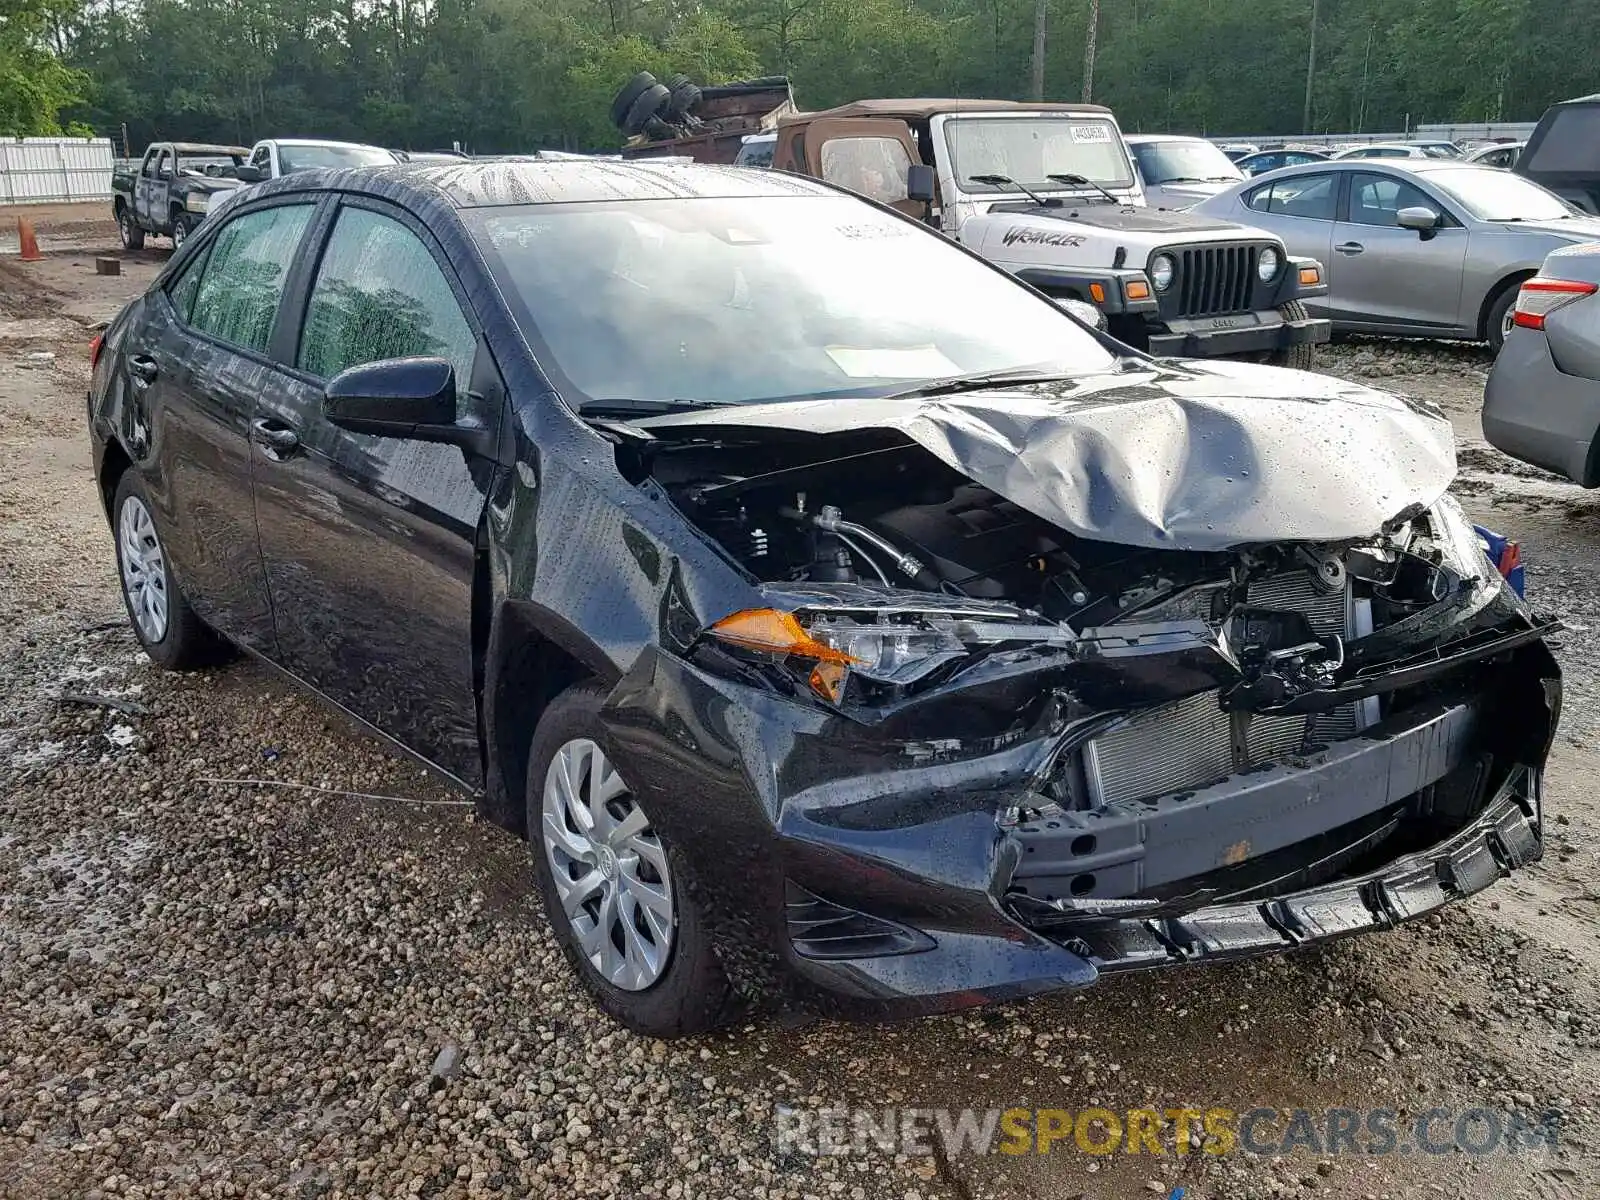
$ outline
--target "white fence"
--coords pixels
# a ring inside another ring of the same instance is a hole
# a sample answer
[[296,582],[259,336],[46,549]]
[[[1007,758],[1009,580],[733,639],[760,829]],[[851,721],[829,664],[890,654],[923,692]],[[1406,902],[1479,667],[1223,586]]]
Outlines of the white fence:
[[111,197],[113,150],[109,138],[0,138],[0,205],[107,200]]

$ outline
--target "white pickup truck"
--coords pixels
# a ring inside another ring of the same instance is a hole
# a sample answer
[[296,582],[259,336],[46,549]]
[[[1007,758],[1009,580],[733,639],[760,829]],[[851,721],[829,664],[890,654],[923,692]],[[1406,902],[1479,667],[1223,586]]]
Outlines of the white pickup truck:
[[[1099,106],[952,99],[864,101],[817,113],[777,113],[773,168],[822,178],[929,222],[970,249],[1052,296],[1092,303],[1105,315],[1108,331],[1125,343],[1161,356],[1237,355],[1302,368],[1311,367],[1316,345],[1330,338],[1330,321],[1309,317],[1302,300],[1328,291],[1321,263],[1289,256],[1280,238],[1257,228],[1148,206],[1113,113]],[[631,158],[683,153],[731,162],[726,135],[633,142],[622,151]]]
[[257,141],[251,149],[247,161],[238,171],[238,178],[248,183],[274,178],[297,171],[310,169],[389,165],[399,161],[394,152],[377,146],[321,139],[274,138]]

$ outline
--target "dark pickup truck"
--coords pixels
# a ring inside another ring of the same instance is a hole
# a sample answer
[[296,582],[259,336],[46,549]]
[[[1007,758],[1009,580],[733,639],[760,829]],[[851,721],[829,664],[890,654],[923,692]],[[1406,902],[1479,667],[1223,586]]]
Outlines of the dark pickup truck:
[[113,173],[113,206],[123,245],[129,249],[142,249],[147,233],[170,237],[176,250],[206,215],[213,197],[243,185],[234,173],[250,156],[247,147],[177,142],[150,144],[137,170]]

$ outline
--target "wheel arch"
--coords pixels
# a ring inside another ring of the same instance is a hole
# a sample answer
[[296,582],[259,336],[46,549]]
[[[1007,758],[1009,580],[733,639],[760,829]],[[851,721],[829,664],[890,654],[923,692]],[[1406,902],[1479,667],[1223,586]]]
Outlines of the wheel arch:
[[122,476],[132,465],[132,460],[118,440],[111,438],[107,442],[103,452],[97,482],[101,495],[104,510],[109,520],[114,522],[113,501]]
[[620,676],[617,670],[560,617],[532,602],[492,602],[487,556],[481,556],[474,589],[474,645],[480,667],[480,719],[485,758],[482,809],[486,818],[514,833],[526,836],[526,779],[530,744],[535,728],[551,701],[574,684],[595,679],[610,687]]
[[1488,290],[1481,302],[1476,325],[1477,332],[1479,339],[1487,339],[1489,335],[1488,320],[1491,309],[1507,290],[1518,287],[1525,281],[1537,274],[1538,267],[1524,267],[1507,273]]

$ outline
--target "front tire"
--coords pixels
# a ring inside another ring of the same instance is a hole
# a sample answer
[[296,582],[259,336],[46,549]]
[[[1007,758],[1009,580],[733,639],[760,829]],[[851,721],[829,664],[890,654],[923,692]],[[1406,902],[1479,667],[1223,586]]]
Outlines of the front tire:
[[[1316,344],[1307,342],[1280,348],[1271,352],[1266,358],[1266,362],[1273,365],[1302,370],[1313,370],[1316,356]],[[1303,302],[1293,299],[1278,307],[1278,311],[1285,321],[1296,321],[1308,319],[1310,315]]]
[[581,981],[603,1010],[634,1032],[667,1038],[709,1031],[732,1017],[731,989],[713,950],[699,910],[687,887],[687,870],[681,855],[659,835],[610,758],[600,714],[605,694],[597,684],[583,683],[564,691],[545,709],[531,742],[526,788],[528,833],[537,884],[556,940]]
[[144,246],[145,232],[138,226],[131,209],[125,205],[118,215],[119,236],[125,249],[132,251],[142,250]]
[[192,233],[196,223],[194,217],[186,212],[179,212],[173,216],[171,238],[173,245],[174,253],[180,249]]
[[226,644],[195,614],[173,576],[167,555],[154,521],[152,507],[136,474],[129,469],[120,478],[112,503],[112,518],[117,562],[125,607],[137,638],[152,661],[167,669],[183,670],[211,664],[225,656]]

